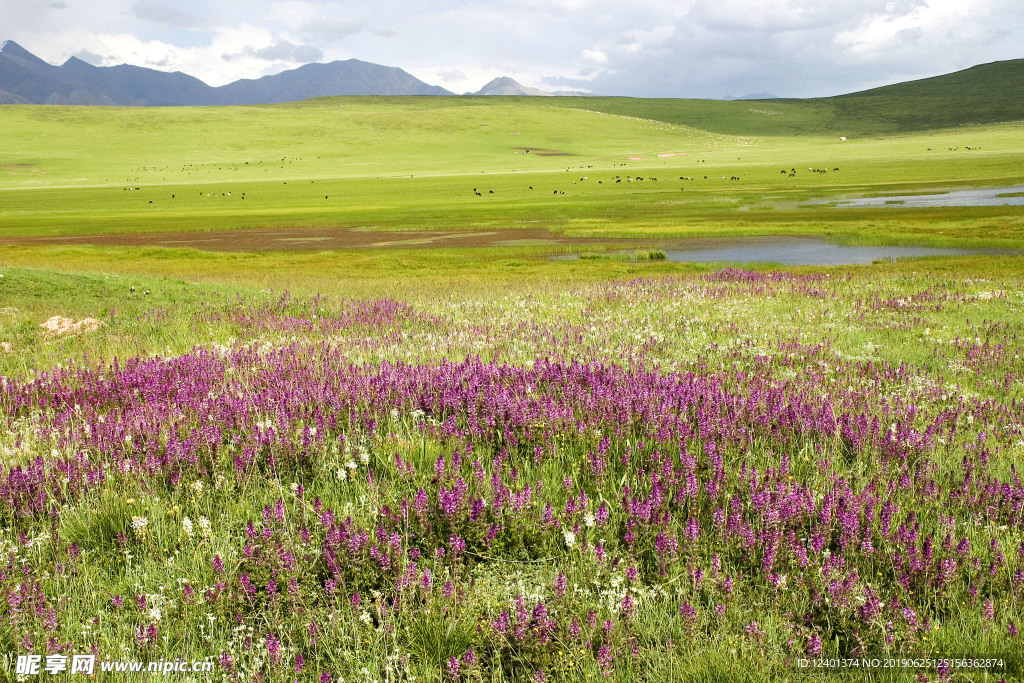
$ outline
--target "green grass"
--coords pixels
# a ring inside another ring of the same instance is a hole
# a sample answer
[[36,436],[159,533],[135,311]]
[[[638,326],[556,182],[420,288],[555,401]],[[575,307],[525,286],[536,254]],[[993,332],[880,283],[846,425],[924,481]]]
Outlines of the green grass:
[[[216,231],[263,226],[344,225],[376,230],[545,227],[566,235],[654,239],[689,236],[818,235],[843,243],[1024,246],[1024,209],[1007,207],[837,210],[803,201],[1024,183],[1024,125],[1012,97],[976,114],[929,99],[967,86],[953,79],[817,101],[721,102],[610,99],[338,98],[267,107],[191,109],[0,107],[0,237],[167,231]],[[799,373],[830,378],[838,393],[861,372],[889,364],[907,375],[880,377],[863,399],[897,407],[908,401],[926,416],[942,401],[967,401],[980,416],[959,443],[928,454],[937,469],[904,470],[922,487],[931,478],[955,478],[989,407],[1021,399],[1019,346],[1024,260],[1018,256],[948,257],[827,269],[827,277],[797,285],[700,279],[719,265],[667,263],[661,247],[640,242],[635,249],[596,243],[580,249],[588,258],[553,260],[573,249],[528,243],[503,247],[213,253],[190,248],[69,245],[0,246],[0,386],[61,367],[88,366],[252,343],[267,351],[305,343],[344,347],[346,362],[431,364],[445,357],[527,365],[552,354],[623,364],[627,348],[663,372],[756,373],[768,359],[772,381],[790,381]],[[626,560],[613,571],[563,554],[559,533],[546,540],[536,524],[504,530],[467,575],[434,557],[436,595],[375,629],[371,596],[355,571],[335,604],[323,592],[323,577],[297,572],[304,612],[262,604],[239,620],[230,595],[211,605],[181,597],[184,579],[201,594],[218,581],[209,559],[219,554],[233,577],[243,562],[245,524],[282,497],[291,520],[306,519],[314,499],[367,527],[421,484],[432,487],[435,460],[462,447],[396,410],[375,434],[347,434],[367,455],[344,481],[337,473],[355,456],[334,443],[317,450],[306,471],[243,478],[234,471],[235,440],[226,439],[201,481],[166,482],[125,471],[47,517],[13,519],[0,535],[4,548],[22,547],[19,528],[34,538],[21,553],[59,602],[61,641],[93,642],[128,659],[153,654],[137,644],[139,626],[162,618],[160,653],[200,658],[230,652],[247,676],[263,668],[260,640],[274,625],[289,656],[300,646],[310,661],[301,681],[330,670],[350,680],[443,680],[447,658],[461,655],[518,590],[546,592],[564,568],[578,613],[623,579],[625,566],[651,562],[618,546]],[[725,564],[740,586],[724,620],[712,615],[719,598],[694,590],[685,572],[666,580],[667,602],[649,595],[633,628],[639,657],[620,656],[612,680],[835,680],[786,668],[783,642],[809,636],[798,615],[814,609],[801,591],[778,593],[745,580],[750,563],[723,548]],[[598,439],[582,432],[556,435],[559,456],[544,459],[510,448],[518,476],[559,503],[565,477],[576,477],[618,507],[630,471],[616,469],[627,448],[650,449],[624,438],[611,441],[613,475],[599,485],[584,472]],[[755,434],[747,453],[728,451],[726,460],[768,473],[785,451],[798,482],[863,481],[878,464],[827,437],[763,443]],[[971,610],[935,597],[933,642],[909,643],[915,652],[979,652],[1006,646],[1006,620],[1020,617],[1020,601],[1000,603],[997,629]],[[483,651],[489,681],[527,680],[538,662],[559,682],[603,679],[594,647]],[[363,298],[405,301],[421,318],[379,330],[357,325],[332,335],[247,323],[269,313],[317,321]],[[47,437],[36,409],[0,429],[4,469],[53,455]],[[984,473],[1008,481],[1020,448],[1005,425],[990,425],[1001,446]],[[1020,543],[1019,530],[972,524],[964,517],[962,531],[979,549],[995,533],[1008,551]],[[39,325],[53,315],[101,320],[95,332],[55,337]],[[469,596],[455,610],[438,598],[449,567]],[[26,647],[7,626],[0,630],[0,668]],[[256,376],[226,381],[217,400],[232,401],[259,384]],[[922,513],[923,533],[933,533],[947,508],[942,498]],[[702,614],[694,626],[679,617],[678,601],[692,602]],[[418,479],[406,481],[392,463],[398,454],[414,465]],[[173,424],[144,435],[161,443],[190,424]],[[488,468],[498,445],[477,442],[473,447]],[[841,626],[822,653],[840,654]],[[290,489],[291,477],[306,487],[304,503]],[[320,623],[319,646],[310,643],[310,620]],[[367,599],[362,609],[347,604],[356,589]],[[160,617],[134,607],[143,594]],[[753,619],[766,634],[763,641],[745,629]],[[910,680],[902,669],[877,680]],[[369,485],[368,466],[388,485]],[[132,517],[149,520],[144,530],[132,530]],[[696,559],[709,567],[711,544]],[[868,559],[864,577],[882,571]],[[739,473],[729,479],[745,497]]]
[[[739,369],[768,353],[776,359],[772,374],[829,372],[840,363],[907,364],[913,380],[933,381],[956,400],[967,394],[999,403],[1020,398],[1020,388],[992,384],[1022,367],[1012,355],[979,371],[955,365],[954,338],[979,338],[1016,347],[1022,327],[1020,286],[1024,273],[1020,258],[927,259],[908,263],[831,269],[823,287],[834,296],[729,283],[723,296],[705,296],[706,283],[667,263],[557,263],[514,258],[516,249],[469,255],[455,274],[460,252],[397,252],[394,262],[361,261],[354,271],[314,272],[339,255],[239,255],[232,269],[222,254],[196,260],[206,278],[226,279],[234,269],[238,292],[166,278],[82,272],[110,258],[100,250],[79,248],[51,256],[81,272],[4,267],[0,301],[18,308],[25,325],[57,304],[76,316],[117,310],[96,333],[58,341],[24,335],[13,354],[0,354],[0,375],[20,377],[86,356],[85,365],[133,355],[180,355],[193,346],[252,341],[271,347],[326,339],[262,332],[214,319],[217,314],[276,300],[279,293],[259,292],[260,270],[280,270],[285,284],[330,295],[322,310],[344,309],[344,296],[396,296],[447,322],[440,332],[432,321],[407,328],[373,355],[353,361],[426,363],[471,355],[522,363],[548,351],[532,328],[579,331],[578,352],[613,362],[622,347],[650,337],[649,359],[665,368]],[[547,590],[558,571],[566,571],[579,615],[623,573],[564,556],[558,564],[545,560],[560,550],[529,536],[529,528],[514,530],[484,554],[504,558],[453,578],[470,591],[457,610],[443,610],[441,599],[397,613],[388,632],[358,620],[362,611],[304,594],[309,613],[277,611],[263,603],[237,625],[234,609],[181,599],[182,579],[201,593],[219,580],[210,567],[210,556],[219,554],[233,573],[242,559],[244,527],[264,507],[283,497],[296,527],[315,498],[366,526],[377,517],[371,495],[391,503],[410,493],[390,462],[395,453],[411,461],[426,480],[438,455],[450,456],[455,447],[420,429],[410,415],[398,415],[369,441],[370,463],[386,486],[370,487],[363,477],[339,481],[335,473],[346,458],[325,445],[301,479],[306,489],[304,505],[288,489],[294,473],[242,481],[231,471],[229,442],[217,465],[197,493],[190,478],[173,485],[127,475],[85,494],[59,512],[59,542],[45,538],[20,556],[35,567],[51,568],[73,542],[81,552],[72,575],[51,571],[43,584],[50,594],[63,596],[60,636],[77,644],[96,638],[104,652],[135,658],[136,629],[150,618],[133,606],[133,596],[146,594],[150,608],[162,609],[160,652],[198,658],[231,651],[239,665],[259,669],[258,653],[243,647],[246,634],[258,641],[272,626],[304,650],[310,664],[300,681],[315,680],[316,669],[343,672],[347,679],[395,673],[395,655],[409,654],[406,669],[421,680],[442,681],[441,665],[480,638],[475,626],[505,608],[519,586]],[[729,601],[728,619],[715,620],[711,598],[691,588],[686,573],[663,583],[668,599],[649,598],[632,631],[638,639],[639,660],[621,656],[609,680],[836,680],[793,671],[780,647],[790,637],[805,638],[787,625],[811,609],[809,596],[746,585]],[[926,653],[1002,653],[1006,619],[1020,616],[1020,604],[1000,602],[998,629],[985,625],[975,608],[941,608],[941,625],[920,648]],[[529,680],[525,665],[541,661],[551,681],[601,680],[595,651],[567,645],[543,656],[487,662],[487,681]],[[560,491],[565,476],[589,482],[580,466],[595,447],[588,434],[566,434],[558,457],[539,462],[512,449],[522,482],[543,481],[542,491]],[[835,445],[808,438],[792,446],[793,476],[800,482],[862,476],[869,466]],[[926,292],[955,295],[936,309],[882,308],[860,317],[862,306]],[[782,444],[752,440],[749,453],[726,453],[763,471],[776,466]],[[186,266],[188,255],[165,261],[139,250],[119,259],[126,270]],[[653,278],[621,295],[601,278],[661,274],[685,275],[673,283]],[[875,388],[885,401],[899,402],[907,391],[929,392],[894,379]],[[960,447],[929,455],[944,473],[960,472]],[[827,342],[827,353],[802,357],[775,346],[799,336],[806,349]],[[698,606],[702,615],[694,633],[677,616],[681,600]],[[598,489],[610,501],[620,500],[623,486],[615,475]],[[11,451],[24,458],[48,452],[46,442],[29,442]],[[1013,455],[1003,454],[988,472],[1008,480]],[[320,622],[320,648],[308,646],[307,621]],[[766,632],[766,646],[743,634],[751,620]],[[983,547],[993,525],[965,525]],[[366,331],[349,330],[329,343],[358,343]],[[26,519],[16,523],[40,535],[50,521]],[[921,516],[929,535],[943,505]],[[80,628],[98,614],[102,622],[79,640]],[[1011,550],[1020,541],[1019,530],[1009,530],[1004,542]],[[135,515],[149,520],[143,533],[130,530]],[[878,680],[913,680],[903,671],[881,675]],[[824,643],[824,654],[841,654],[838,641]],[[636,445],[614,439],[615,456]],[[198,530],[202,517],[212,522],[209,539]],[[303,590],[320,582],[300,571]],[[114,595],[124,596],[126,610],[110,606]],[[355,583],[345,593],[360,591],[369,603],[370,593]],[[193,535],[185,533],[184,518],[195,524]],[[739,558],[726,555],[730,575]],[[0,634],[13,653],[16,639]],[[297,299],[291,313],[311,305]],[[1005,290],[1005,299],[980,295]],[[461,274],[470,286],[455,287]]]
[[[751,234],[816,235],[850,243],[1021,246],[1023,209],[836,210],[802,205],[809,200],[921,192],[972,186],[1007,186],[1024,182],[1024,123],[1010,123],[913,131],[933,122],[924,108],[918,121],[884,137],[858,137],[852,127],[845,142],[820,124],[836,115],[816,101],[756,103],[566,98],[355,98],[322,99],[263,107],[192,108],[0,107],[3,143],[0,147],[0,237],[229,230],[256,227],[331,226],[417,230],[541,227],[572,236],[657,238]],[[871,111],[913,111],[914,85],[910,93],[889,92],[890,103],[875,102]]]

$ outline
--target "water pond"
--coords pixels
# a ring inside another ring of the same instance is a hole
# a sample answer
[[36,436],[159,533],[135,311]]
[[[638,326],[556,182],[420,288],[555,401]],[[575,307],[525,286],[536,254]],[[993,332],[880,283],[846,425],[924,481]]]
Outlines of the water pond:
[[942,193],[928,194],[854,198],[838,200],[816,200],[810,204],[826,204],[841,208],[884,207],[906,207],[910,208],[927,207],[986,206],[1017,206],[1024,205],[1024,185],[1006,187],[959,190]]
[[[736,238],[679,241],[658,245],[668,261],[677,262],[768,262],[789,265],[823,266],[869,264],[875,261],[914,257],[983,254],[1006,254],[1015,252],[1003,249],[936,248],[916,246],[850,246],[834,244],[820,239],[797,237],[738,237]],[[566,258],[579,258],[578,254]]]

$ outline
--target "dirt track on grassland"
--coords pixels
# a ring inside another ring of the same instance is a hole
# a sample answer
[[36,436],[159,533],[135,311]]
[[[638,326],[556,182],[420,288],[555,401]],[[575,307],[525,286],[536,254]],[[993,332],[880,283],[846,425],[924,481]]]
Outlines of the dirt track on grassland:
[[565,237],[542,228],[509,228],[467,231],[450,230],[430,231],[387,231],[356,227],[300,227],[296,228],[258,228],[211,232],[167,232],[44,236],[0,236],[0,245],[33,246],[53,246],[80,245],[183,248],[224,252],[317,251],[341,249],[506,247],[523,246],[581,246],[597,244],[639,245],[637,240],[626,239]]

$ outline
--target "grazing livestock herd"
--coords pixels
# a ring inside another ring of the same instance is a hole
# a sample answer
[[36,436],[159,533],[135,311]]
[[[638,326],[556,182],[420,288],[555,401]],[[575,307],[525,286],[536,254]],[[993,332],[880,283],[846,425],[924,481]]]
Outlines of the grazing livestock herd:
[[[614,175],[609,178],[609,184],[615,184],[641,182],[657,182],[659,178],[653,177],[622,175]],[[276,164],[282,166],[287,163],[293,163],[303,160],[283,158],[267,163],[260,161],[254,163],[258,166]],[[209,192],[201,191],[198,196],[207,198],[224,197],[232,197],[232,192]],[[479,188],[472,188],[473,196],[480,197],[497,194],[494,189],[483,190]],[[200,172],[204,167],[186,163],[181,170],[189,174]],[[797,169],[793,167],[789,169],[781,169],[780,174],[793,178],[797,176]],[[147,172],[166,172],[167,168],[141,167],[136,171]],[[720,178],[732,182],[743,180],[744,175],[727,175]],[[820,174],[827,174],[827,170],[823,168],[808,167],[808,172]],[[570,182],[573,185],[590,181],[590,176],[582,176],[577,180]],[[695,181],[695,176],[679,176],[679,181]],[[243,164],[234,164],[234,168],[228,170],[239,170],[249,165],[248,161]],[[126,191],[137,191],[142,188],[134,185],[122,188]],[[566,190],[555,188],[551,194],[556,195],[564,195]],[[242,192],[239,196],[241,200],[246,200],[246,193]],[[584,166],[580,165],[580,169],[592,169],[592,165]],[[597,184],[605,185],[603,180],[596,180]],[[838,172],[840,168],[834,167],[831,172]],[[708,163],[703,158],[696,163]],[[323,199],[328,200],[331,195],[324,195]],[[709,180],[709,175],[704,175],[703,180]],[[148,204],[154,204],[154,200],[148,200]],[[177,195],[171,194],[170,198],[175,199]],[[615,166],[624,166],[628,164],[615,164]],[[534,186],[529,186],[528,190],[534,190]],[[283,184],[288,185],[287,180]],[[680,190],[686,189],[680,186]],[[567,168],[567,172],[572,170]]]
[[[624,180],[628,183],[639,182],[657,182],[659,178],[653,177],[615,175],[610,178],[610,184],[621,184]],[[796,177],[797,171],[795,167],[788,170],[782,169],[780,173],[789,177]],[[737,175],[722,176],[722,180],[735,181],[741,181],[743,176]],[[828,170],[809,167],[808,171],[813,173],[826,174]],[[572,181],[572,186],[589,180],[589,176],[583,176],[577,181]],[[694,176],[679,176],[680,181],[695,181]],[[565,195],[564,190],[554,189],[552,195]],[[472,189],[475,196],[484,196],[476,187]],[[837,166],[831,170],[836,173],[840,170]],[[494,194],[494,190],[489,190],[487,194]],[[534,190],[534,186],[530,185],[527,189]],[[705,175],[703,180],[709,180],[709,176]],[[596,182],[603,185],[603,179]],[[686,188],[680,187],[680,191]],[[585,168],[592,168],[591,165]]]

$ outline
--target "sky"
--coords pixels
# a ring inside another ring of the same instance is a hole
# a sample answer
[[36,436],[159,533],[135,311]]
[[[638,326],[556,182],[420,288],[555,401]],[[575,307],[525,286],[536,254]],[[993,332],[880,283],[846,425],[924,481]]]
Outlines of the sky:
[[782,97],[829,96],[948,73],[982,63],[1024,57],[1024,4],[1019,0],[504,0],[496,3],[477,0],[173,0],[0,0],[0,40],[12,40],[46,61],[57,65],[74,56],[101,67],[125,63],[168,71],[182,71],[217,87],[240,78],[257,78],[311,63],[353,58],[403,69],[422,80],[459,94],[476,90],[495,77],[508,76],[530,87],[617,96],[718,98],[767,92]]

